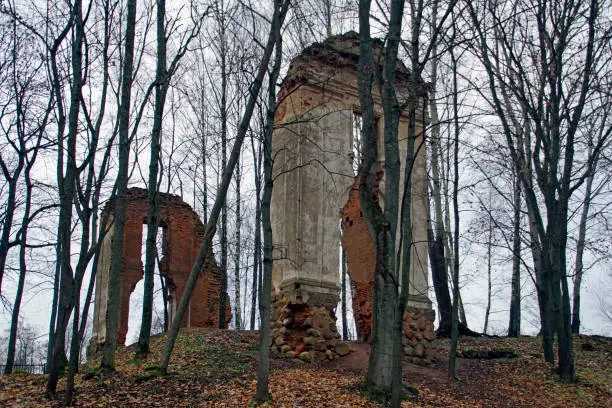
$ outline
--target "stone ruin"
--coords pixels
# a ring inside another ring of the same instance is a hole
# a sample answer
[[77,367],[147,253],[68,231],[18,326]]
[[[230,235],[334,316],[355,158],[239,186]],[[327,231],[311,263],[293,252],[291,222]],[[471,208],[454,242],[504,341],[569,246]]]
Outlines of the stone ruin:
[[[366,342],[370,340],[375,257],[374,246],[361,212],[358,194],[359,181],[355,171],[359,153],[359,95],[357,89],[357,67],[359,56],[359,41],[357,33],[349,32],[310,46],[294,59],[282,83],[276,115],[272,150],[275,180],[271,212],[274,246],[272,309],[272,351],[309,361],[328,359],[348,353],[348,347],[340,340],[334,311],[339,300],[340,232],[342,227],[342,246],[347,256],[348,271],[355,288],[353,306],[359,337]],[[423,357],[428,341],[434,339],[433,325],[434,313],[428,296],[426,215],[427,211],[427,183],[425,163],[425,149],[418,149],[412,175],[412,215],[414,245],[412,251],[408,310],[404,318],[404,351],[407,356]],[[374,192],[382,204],[384,200],[384,155],[382,138],[384,122],[379,92],[374,90],[376,124],[380,156],[377,163],[379,183]],[[409,71],[399,60],[397,66],[396,91],[400,100],[407,95]],[[407,115],[402,113],[399,127],[401,170],[403,176],[406,153]],[[380,61],[382,42],[374,41],[374,58]],[[421,110],[417,127],[421,130],[426,117]],[[425,84],[419,84],[422,89],[421,96],[425,96]],[[416,146],[423,141],[419,136]]]
[[[347,255],[348,272],[354,288],[353,307],[359,338],[370,341],[375,257],[374,246],[361,213],[356,172],[359,156],[359,97],[356,84],[359,43],[357,32],[349,32],[310,46],[294,59],[282,83],[275,119],[272,152],[274,159],[274,186],[271,211],[274,253],[271,314],[273,351],[308,361],[330,359],[349,353],[348,345],[341,340],[337,329],[335,311],[339,298],[340,244]],[[433,325],[434,313],[428,296],[426,215],[427,211],[427,182],[425,164],[425,149],[417,149],[412,175],[412,210],[413,236],[408,309],[404,317],[404,353],[411,357],[423,357],[428,342],[434,339]],[[163,229],[161,272],[168,280],[170,291],[170,320],[174,314],[204,233],[204,226],[195,212],[177,196],[160,193],[160,225]],[[142,227],[147,215],[146,190],[133,188],[128,191],[120,301],[119,344],[125,343],[129,312],[129,296],[144,274],[141,257]],[[220,282],[221,274],[211,250],[198,282],[188,311],[182,323],[183,327],[216,327],[218,323]],[[105,341],[111,246],[113,228],[104,239],[97,275],[93,335],[88,352],[95,352]],[[376,125],[380,156],[377,163],[378,183],[373,192],[382,205],[384,201],[384,152],[382,139],[384,123],[379,93],[374,89]],[[396,75],[396,92],[400,100],[407,95],[409,72],[399,60]],[[399,127],[400,153],[403,176],[406,153],[407,116],[402,112]],[[374,41],[374,58],[380,62],[382,46],[380,41]],[[422,110],[416,127],[421,130],[427,118]],[[425,84],[419,84],[421,96],[425,97]],[[103,211],[111,214],[112,202]],[[419,136],[417,146],[423,141]]]
[[[189,274],[196,257],[204,235],[205,227],[196,213],[176,195],[160,193],[159,198],[160,209],[159,226],[162,230],[162,250],[160,262],[160,272],[166,279],[169,294],[168,298],[169,321],[172,321],[181,298]],[[147,201],[147,189],[131,188],[127,190],[123,254],[123,265],[121,274],[118,337],[118,344],[124,344],[128,328],[129,306],[130,296],[136,285],[143,277],[142,249],[143,235],[143,226],[146,222],[148,206]],[[189,308],[182,321],[182,327],[218,327],[221,271],[215,262],[211,249],[195,288]],[[112,224],[102,243],[100,257],[98,261],[94,311],[93,334],[88,350],[89,355],[95,354],[105,342],[107,335],[106,316],[111,258],[111,249],[114,230]],[[112,222],[113,201],[104,207],[103,214],[112,214],[108,218],[108,223]],[[226,308],[227,322],[230,317],[229,301]]]

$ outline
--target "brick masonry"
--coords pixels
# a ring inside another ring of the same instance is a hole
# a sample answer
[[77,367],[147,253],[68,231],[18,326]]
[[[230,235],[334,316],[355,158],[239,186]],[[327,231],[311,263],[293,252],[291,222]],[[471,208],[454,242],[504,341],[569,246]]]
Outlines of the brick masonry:
[[[200,247],[206,227],[191,207],[175,195],[160,193],[159,197],[160,209],[160,220],[159,225],[163,232],[163,240],[160,264],[161,273],[167,278],[169,293],[169,310],[171,319],[180,301],[187,279]],[[143,237],[143,226],[146,222],[147,214],[147,190],[138,188],[130,188],[127,193],[126,218],[124,235],[123,266],[121,275],[120,310],[118,333],[118,344],[124,344],[128,328],[129,306],[129,299],[136,285],[143,277],[142,249]],[[218,323],[221,270],[215,262],[212,250],[209,250],[197,284],[192,296],[191,304],[182,322],[182,327],[217,327]],[[98,264],[92,345],[94,351],[106,340],[106,303],[108,299],[108,276],[110,272],[110,249],[113,235],[111,230],[102,244],[102,252]],[[113,203],[109,202],[103,211],[109,213],[113,207]],[[230,318],[230,308],[228,304],[226,314]]]

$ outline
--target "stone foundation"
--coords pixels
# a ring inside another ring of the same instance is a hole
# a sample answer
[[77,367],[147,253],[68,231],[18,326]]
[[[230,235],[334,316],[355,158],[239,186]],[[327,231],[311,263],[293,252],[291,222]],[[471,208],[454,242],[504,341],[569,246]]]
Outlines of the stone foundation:
[[336,324],[336,318],[334,310],[338,301],[338,295],[332,291],[327,293],[324,286],[319,288],[303,281],[295,281],[284,284],[280,293],[273,293],[271,299],[271,347],[273,352],[289,357],[298,358],[308,362],[319,361],[345,355],[349,352],[348,345],[340,340],[341,336],[338,332]]
[[404,356],[410,358],[422,358],[426,356],[426,351],[431,341],[435,339],[435,334],[433,324],[433,317],[427,310],[421,309],[412,309],[405,312],[404,316],[403,331],[403,336],[402,341]]

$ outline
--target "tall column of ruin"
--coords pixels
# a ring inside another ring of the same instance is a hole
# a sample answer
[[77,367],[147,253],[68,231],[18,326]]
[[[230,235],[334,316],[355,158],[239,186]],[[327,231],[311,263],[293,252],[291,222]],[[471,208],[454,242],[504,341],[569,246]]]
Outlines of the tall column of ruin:
[[[358,35],[353,32],[328,38],[322,43],[313,44],[294,59],[282,84],[275,120],[272,151],[275,177],[271,212],[274,250],[272,319],[273,327],[272,337],[275,350],[288,355],[301,356],[306,352],[306,359],[329,358],[346,351],[338,341],[335,312],[339,296],[340,224],[344,230],[343,245],[348,257],[348,272],[357,287],[357,295],[353,301],[353,308],[358,312],[357,323],[366,340],[371,326],[371,303],[375,260],[374,247],[361,213],[357,190],[358,181],[353,171],[354,160],[360,159],[352,144],[357,136],[355,120],[359,113],[356,67],[359,59]],[[421,149],[417,154],[413,177],[413,213],[414,243],[410,279],[409,318],[405,324],[423,327],[417,331],[432,333],[433,312],[427,294],[426,192],[425,149]],[[401,116],[398,136],[402,161],[405,165],[407,126],[407,117]],[[384,147],[379,137],[380,191],[375,191],[382,203],[384,199]],[[406,95],[407,69],[398,61],[398,96]],[[377,92],[374,92],[378,134],[382,135],[384,120]],[[380,47],[374,49],[380,54]]]

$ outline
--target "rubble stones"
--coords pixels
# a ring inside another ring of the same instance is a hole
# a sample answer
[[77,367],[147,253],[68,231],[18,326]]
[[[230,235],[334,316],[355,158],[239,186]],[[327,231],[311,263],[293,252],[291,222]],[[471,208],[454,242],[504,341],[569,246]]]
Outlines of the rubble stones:
[[344,356],[348,354],[349,354],[350,350],[348,344],[343,342],[338,342],[335,347],[335,352],[340,356]]
[[311,352],[305,351],[299,354],[299,359],[305,362],[312,362],[313,360],[313,354],[312,356]]
[[[277,313],[278,319],[273,325],[271,346],[284,356],[298,358],[305,362],[311,362],[326,358],[331,359],[349,354],[350,350],[347,343],[340,341],[340,335],[336,329],[335,317],[331,308],[318,306],[311,307],[306,303],[293,304],[282,294],[274,294],[273,308]],[[424,314],[409,310],[404,316],[402,343],[404,354],[408,360],[427,358],[427,349],[430,341],[435,339],[433,324]]]
[[410,311],[404,313],[403,333],[404,335],[402,341],[404,348],[404,353],[406,356],[422,358],[426,356],[426,349],[431,341],[435,339],[435,334],[433,328],[433,322],[421,313]]
[[328,340],[332,340],[335,336],[335,333],[330,330],[325,330],[327,331],[323,332],[323,337]]
[[307,346],[313,346],[315,344],[316,340],[314,337],[304,337],[303,339],[303,343]]
[[314,362],[318,362],[323,361],[327,358],[325,353],[320,351],[313,351],[311,352],[312,356],[312,361]]
[[324,341],[320,340],[316,342],[313,347],[315,351],[319,351],[324,352],[327,350],[328,344]]
[[314,337],[321,337],[321,334],[318,330],[311,328],[306,331],[307,335]]
[[282,294],[273,294],[272,310],[271,316],[278,316],[275,327],[271,332],[272,341],[271,345],[275,347],[281,346],[280,352],[285,356],[291,355],[296,356],[301,360],[307,362],[329,359],[340,354],[335,351],[340,335],[336,329],[335,317],[332,306],[325,307],[321,306],[310,306],[306,303],[292,303]]

